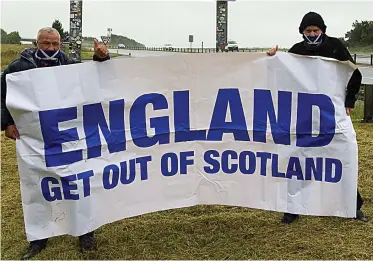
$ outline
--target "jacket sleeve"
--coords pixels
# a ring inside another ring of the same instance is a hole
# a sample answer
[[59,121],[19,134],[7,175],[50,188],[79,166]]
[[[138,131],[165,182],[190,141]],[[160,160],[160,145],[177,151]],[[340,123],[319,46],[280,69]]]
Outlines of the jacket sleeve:
[[293,45],[288,51],[288,53],[291,53],[301,55],[302,53],[301,48],[302,50],[302,45],[299,43],[297,43]]
[[6,94],[7,90],[6,81],[6,76],[9,72],[10,74],[9,67],[7,67],[4,71],[1,76],[1,130],[5,130],[9,125],[14,125],[14,121],[9,111],[6,106]]
[[295,45],[293,45],[288,51],[288,53],[295,53]]
[[[348,108],[354,108],[356,100],[356,96],[360,90],[360,88],[362,80],[362,75],[359,69],[355,69],[347,85],[347,89],[345,101],[345,107]],[[342,59],[340,60],[348,60],[355,64],[355,63],[351,55],[345,46],[338,40],[339,41]]]
[[355,69],[348,83],[347,88],[347,92],[345,100],[345,107],[348,108],[354,108],[356,100],[357,100],[356,97],[357,94],[360,90],[360,88],[362,80],[362,75],[359,69]]

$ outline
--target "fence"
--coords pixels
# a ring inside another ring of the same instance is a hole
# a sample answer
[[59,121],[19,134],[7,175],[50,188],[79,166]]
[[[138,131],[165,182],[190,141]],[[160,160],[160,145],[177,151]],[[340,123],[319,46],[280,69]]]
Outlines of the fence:
[[[120,49],[129,50],[150,51],[157,51],[172,52],[193,53],[213,53],[220,52],[222,51],[218,48],[172,48],[152,47],[127,47],[123,48],[118,48]],[[251,49],[245,48],[243,49],[239,49],[238,52],[260,52],[268,50],[266,49]],[[108,48],[111,49],[119,49],[115,46],[109,45]]]
[[373,65],[373,54],[367,55],[353,54],[353,58],[355,62],[355,63],[368,64]]
[[[128,50],[149,51],[160,51],[171,52],[192,53],[213,53],[220,52],[222,51],[218,48],[172,48],[152,47],[127,47],[123,48],[119,48],[121,49]],[[355,62],[355,63],[373,65],[373,54],[368,55],[354,54],[353,53],[353,58]],[[267,51],[267,49],[257,48],[251,48],[253,49],[246,48],[242,48],[234,52],[260,52]],[[109,45],[108,48],[113,49],[118,49],[117,46]]]

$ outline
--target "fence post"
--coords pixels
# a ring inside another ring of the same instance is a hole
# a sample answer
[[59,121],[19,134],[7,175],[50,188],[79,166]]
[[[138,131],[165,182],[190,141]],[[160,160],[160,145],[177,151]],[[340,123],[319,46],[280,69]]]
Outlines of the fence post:
[[362,121],[361,119],[361,123],[373,123],[373,85],[364,84],[364,115]]
[[357,60],[357,56],[358,55],[354,54],[354,60],[355,64]]
[[373,55],[372,53],[370,59],[371,57],[370,61],[370,64],[373,65]]

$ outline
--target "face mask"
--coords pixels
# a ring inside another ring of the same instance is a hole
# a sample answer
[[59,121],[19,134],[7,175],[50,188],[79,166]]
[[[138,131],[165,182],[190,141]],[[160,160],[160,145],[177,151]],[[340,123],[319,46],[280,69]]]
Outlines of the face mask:
[[57,61],[60,57],[61,53],[60,50],[55,51],[53,50],[44,50],[38,49],[36,53],[35,54],[36,58],[41,59],[39,60],[50,61]]
[[306,43],[311,46],[317,46],[321,44],[323,40],[323,34],[321,34],[317,36],[309,36],[303,35],[303,38]]

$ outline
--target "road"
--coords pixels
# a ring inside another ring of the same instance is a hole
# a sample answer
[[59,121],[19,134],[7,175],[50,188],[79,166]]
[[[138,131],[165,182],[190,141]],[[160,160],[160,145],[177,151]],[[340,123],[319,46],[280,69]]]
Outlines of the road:
[[[172,52],[152,51],[134,50],[114,49],[110,49],[109,51],[113,53],[116,53],[118,50],[118,53],[127,55],[131,52],[131,56],[136,57],[158,56],[172,55],[179,54],[185,54],[183,53]],[[356,59],[357,61],[357,63],[364,64],[371,64],[371,59],[369,55],[357,55]]]
[[109,52],[112,53],[117,53],[117,50],[119,54],[127,55],[130,53],[131,53],[131,57],[140,57],[159,56],[178,55],[185,55],[185,53],[171,52],[153,51],[133,50],[115,49],[109,49]]
[[[131,52],[131,57],[140,57],[157,56],[178,55],[185,55],[185,53],[172,52],[152,51],[131,50],[115,49],[108,50],[112,53],[116,53],[118,50],[118,53],[122,54],[127,55]],[[369,84],[369,85],[373,84],[373,67],[360,67],[360,71],[361,71],[363,76],[363,80],[362,83],[365,84]],[[368,56],[357,56],[357,62],[360,63],[365,63],[370,64],[370,57]]]
[[357,55],[356,60],[357,60],[356,62],[360,64],[366,64],[370,65],[371,63],[371,57],[367,55]]
[[[131,52],[131,57],[139,57],[158,56],[179,55],[185,55],[185,53],[172,52],[152,51],[133,50],[115,49],[109,49],[109,52],[113,53],[117,53],[117,50],[119,54],[127,55]],[[363,75],[363,84],[373,84],[373,67],[361,67],[360,69]],[[370,57],[368,56],[357,56],[357,62],[359,63],[363,63],[370,64]]]
[[373,67],[360,67],[359,69],[361,72],[363,76],[362,84],[373,85]]

